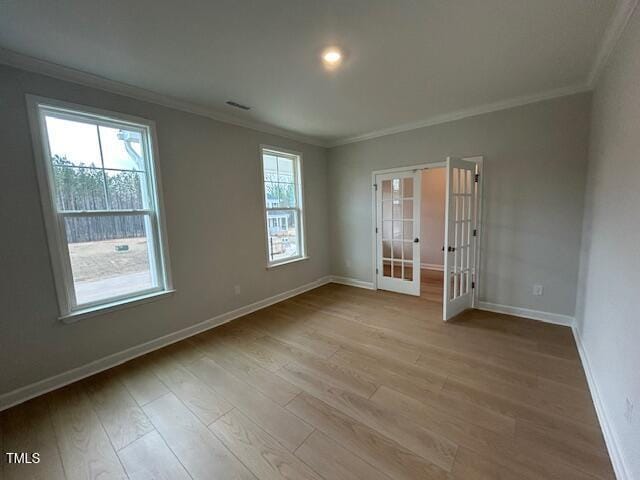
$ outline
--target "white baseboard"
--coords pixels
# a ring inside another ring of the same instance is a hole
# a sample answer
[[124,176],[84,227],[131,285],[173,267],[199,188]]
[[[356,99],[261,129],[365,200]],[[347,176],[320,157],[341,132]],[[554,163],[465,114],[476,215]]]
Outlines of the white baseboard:
[[565,315],[529,309],[480,301],[477,308],[481,310],[517,316],[565,326],[573,326],[574,322],[574,317]]
[[595,408],[601,429],[614,470],[617,480],[631,480],[631,476],[628,468],[626,468],[617,437],[608,419],[595,377],[592,370],[578,330],[575,324],[571,326],[581,361],[587,380],[590,392]]
[[121,364],[140,356],[223,324],[248,314],[331,282],[333,277],[327,276],[315,281],[214,317],[186,328],[107,356],[84,365],[65,372],[0,395],[0,411],[33,398]]
[[368,282],[356,279],[346,277],[336,276],[331,276],[331,282],[350,286],[367,289],[373,290],[374,286],[373,282]]
[[626,468],[617,437],[608,419],[600,393],[577,327],[574,318],[570,316],[522,308],[502,305],[485,302],[479,302],[479,309],[493,312],[513,315],[565,326],[569,326],[572,330],[579,354],[580,359],[586,376],[591,397],[593,402],[617,480],[631,480],[628,467]]
[[438,271],[444,271],[444,266],[439,264],[424,263],[420,263],[422,269],[424,269]]

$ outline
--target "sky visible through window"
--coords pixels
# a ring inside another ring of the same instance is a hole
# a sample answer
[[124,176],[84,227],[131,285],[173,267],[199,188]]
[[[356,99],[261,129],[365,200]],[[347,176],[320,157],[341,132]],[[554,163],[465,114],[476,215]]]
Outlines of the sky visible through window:
[[130,142],[131,147],[142,158],[142,146],[140,142],[141,135],[137,132],[102,126],[98,127],[94,124],[78,122],[47,116],[46,121],[51,155],[65,158],[75,166],[89,166],[102,167],[100,149],[101,147],[105,163],[104,168],[111,169],[134,170],[144,170],[143,165],[137,163],[135,159],[128,153],[124,141],[118,136],[127,135],[136,137],[137,142]]

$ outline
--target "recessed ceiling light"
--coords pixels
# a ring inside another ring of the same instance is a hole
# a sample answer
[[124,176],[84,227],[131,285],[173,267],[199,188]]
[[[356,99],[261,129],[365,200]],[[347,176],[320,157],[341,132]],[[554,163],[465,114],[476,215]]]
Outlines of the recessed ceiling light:
[[323,62],[327,68],[335,68],[341,64],[343,57],[342,52],[336,47],[329,47],[324,50],[322,54],[322,58]]

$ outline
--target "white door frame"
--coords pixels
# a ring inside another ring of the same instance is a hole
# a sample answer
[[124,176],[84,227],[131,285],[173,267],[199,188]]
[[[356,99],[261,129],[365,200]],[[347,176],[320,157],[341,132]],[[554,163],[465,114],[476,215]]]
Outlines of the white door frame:
[[[376,186],[376,176],[390,173],[409,172],[414,172],[427,169],[434,168],[446,167],[446,161],[442,161],[402,167],[398,167],[372,171],[371,178],[372,226],[372,280],[373,289],[377,291],[378,285],[376,272],[377,264],[377,250],[378,250],[376,229],[377,221],[377,201],[375,184]],[[414,198],[418,193],[421,197],[421,188],[419,193],[414,192]],[[418,233],[417,237],[420,237],[419,232]]]
[[[374,291],[378,289],[376,270],[377,262],[377,237],[375,229],[377,224],[377,202],[375,185],[377,175],[391,173],[431,169],[436,168],[446,168],[446,161],[440,161],[408,166],[377,170],[372,171],[371,176],[371,219],[372,257],[371,261],[372,271],[372,283]],[[479,301],[478,295],[481,278],[479,274],[481,262],[481,239],[483,235],[483,212],[482,208],[483,200],[483,156],[477,155],[478,156],[461,157],[461,159],[474,162],[478,165],[478,172],[480,173],[478,185],[478,190],[477,227],[478,233],[476,240],[475,273],[476,271],[475,287],[472,300],[472,307],[477,308]]]
[[472,297],[472,308],[478,308],[479,304],[479,294],[481,279],[480,271],[481,263],[481,240],[483,236],[483,211],[482,207],[483,203],[483,182],[484,178],[483,165],[483,156],[474,156],[472,157],[462,157],[462,160],[470,161],[476,163],[479,177],[478,178],[478,189],[476,211],[476,224],[477,234],[475,238],[475,263],[474,267],[475,271],[475,286]]

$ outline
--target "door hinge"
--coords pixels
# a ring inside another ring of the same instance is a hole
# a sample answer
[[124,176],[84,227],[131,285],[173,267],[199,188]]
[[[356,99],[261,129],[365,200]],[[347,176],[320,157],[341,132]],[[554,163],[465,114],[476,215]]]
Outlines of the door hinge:
[[471,288],[474,289],[475,287],[475,282],[472,281],[471,284]]
[[479,179],[479,175],[477,172],[474,177],[475,184],[476,183],[478,183]]
[[474,229],[473,232],[473,236],[476,237],[477,235],[477,229]]
[[378,273],[378,268],[376,268],[376,276]]
[[375,228],[375,233],[378,233],[378,227]]
[[373,186],[376,192],[378,189],[378,185],[377,184],[373,184]]

